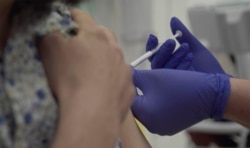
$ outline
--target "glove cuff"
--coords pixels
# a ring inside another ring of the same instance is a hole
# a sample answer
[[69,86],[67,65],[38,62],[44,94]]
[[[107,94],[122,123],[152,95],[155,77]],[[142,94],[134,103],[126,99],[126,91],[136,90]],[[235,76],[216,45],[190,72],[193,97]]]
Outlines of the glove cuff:
[[217,95],[215,99],[215,102],[214,111],[212,115],[212,119],[213,118],[218,120],[223,118],[224,113],[226,106],[227,103],[229,98],[231,85],[230,84],[230,78],[231,76],[223,74],[215,74],[216,79],[217,83]]

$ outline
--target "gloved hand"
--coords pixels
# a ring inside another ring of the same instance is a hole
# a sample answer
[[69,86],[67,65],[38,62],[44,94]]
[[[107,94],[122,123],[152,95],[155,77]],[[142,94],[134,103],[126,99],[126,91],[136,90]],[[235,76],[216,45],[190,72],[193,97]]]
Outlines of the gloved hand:
[[[181,22],[181,21],[174,17],[171,21],[171,28],[174,35],[176,31],[176,30],[180,30],[182,32],[182,36],[176,39],[180,42],[180,46],[174,54],[172,54],[173,50],[174,50],[175,46],[174,40],[168,40],[161,46],[159,51],[151,58],[150,57],[151,65],[152,69],[161,68],[168,68],[175,69],[190,70],[199,72],[212,73],[225,73],[219,63],[214,56],[210,53],[208,49],[199,42],[189,31]],[[153,35],[151,35],[148,40],[146,50],[147,48],[147,51],[151,50],[157,46],[158,42],[157,38]]]
[[229,76],[222,74],[210,74],[188,71],[164,69],[158,69],[156,70],[134,70],[133,78],[135,86],[139,88],[143,93],[144,95],[136,97],[135,101],[132,106],[133,113],[138,120],[143,123],[150,132],[162,135],[172,135],[204,119],[211,118],[220,118],[222,117],[229,96],[230,88]]

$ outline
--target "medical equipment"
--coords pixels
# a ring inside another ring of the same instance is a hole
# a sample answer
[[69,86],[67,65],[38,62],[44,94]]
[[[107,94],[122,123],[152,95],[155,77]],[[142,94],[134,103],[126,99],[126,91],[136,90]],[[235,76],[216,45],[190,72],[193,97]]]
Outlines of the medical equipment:
[[[137,66],[143,62],[147,59],[154,55],[159,49],[160,48],[162,44],[159,44],[156,48],[152,50],[147,52],[138,58],[130,64],[132,67],[136,67]],[[174,38],[180,37],[182,36],[182,32],[178,30],[177,29],[175,36],[174,34],[171,38],[170,36],[171,39],[176,39]]]

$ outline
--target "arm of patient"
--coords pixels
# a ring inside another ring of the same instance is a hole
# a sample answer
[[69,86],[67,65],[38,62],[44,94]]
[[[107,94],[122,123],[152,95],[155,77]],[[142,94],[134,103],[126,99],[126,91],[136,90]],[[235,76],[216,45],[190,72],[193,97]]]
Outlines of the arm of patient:
[[123,124],[121,131],[121,136],[120,136],[122,143],[122,147],[125,148],[151,148],[151,146],[150,145],[141,131],[138,127],[132,114],[130,110],[127,117]]

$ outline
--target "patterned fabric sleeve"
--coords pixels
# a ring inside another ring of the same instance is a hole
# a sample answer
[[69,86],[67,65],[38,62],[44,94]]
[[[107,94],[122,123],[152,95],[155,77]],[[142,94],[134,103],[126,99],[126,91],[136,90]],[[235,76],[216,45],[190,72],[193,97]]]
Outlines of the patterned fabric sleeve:
[[37,36],[41,36],[53,31],[61,31],[65,36],[70,36],[69,31],[76,28],[76,24],[72,20],[68,8],[63,4],[57,2],[53,4],[52,11],[48,17],[36,24],[30,24],[21,30],[17,23],[15,23],[9,39],[5,48],[1,67],[2,75],[1,84],[3,84],[0,89],[0,100],[1,106],[0,111],[0,141],[3,147],[14,148],[12,147],[23,148],[43,148],[47,147],[54,133],[57,117],[57,106],[48,86],[43,67],[38,54],[35,39]]

